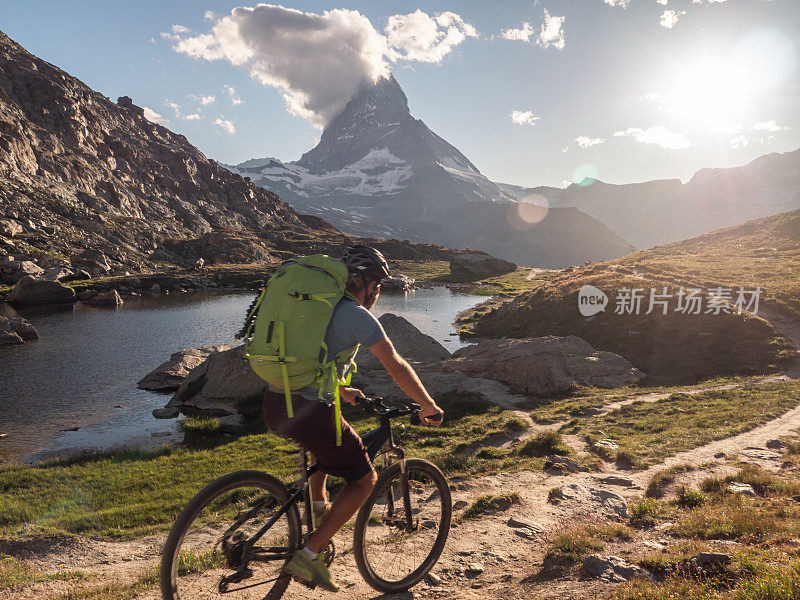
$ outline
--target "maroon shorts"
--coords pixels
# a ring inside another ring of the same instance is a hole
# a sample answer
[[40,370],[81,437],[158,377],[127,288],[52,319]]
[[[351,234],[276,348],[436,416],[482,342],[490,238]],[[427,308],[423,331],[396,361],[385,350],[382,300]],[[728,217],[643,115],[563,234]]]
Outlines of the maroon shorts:
[[360,436],[342,416],[341,423],[341,446],[336,446],[336,432],[334,420],[334,406],[328,406],[317,399],[308,399],[296,394],[292,394],[293,418],[287,418],[285,395],[267,390],[263,403],[264,420],[269,430],[283,437],[290,439],[314,455],[320,471],[343,479],[348,482],[356,482],[371,472],[373,468],[369,456]]

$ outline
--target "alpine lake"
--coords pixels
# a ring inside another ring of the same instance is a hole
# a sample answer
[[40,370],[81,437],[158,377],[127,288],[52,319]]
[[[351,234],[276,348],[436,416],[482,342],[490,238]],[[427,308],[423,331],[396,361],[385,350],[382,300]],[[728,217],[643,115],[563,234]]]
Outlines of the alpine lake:
[[[82,303],[18,308],[0,303],[0,315],[19,315],[29,320],[38,330],[41,339],[20,345],[0,348],[0,435],[0,462],[33,463],[43,459],[131,447],[150,448],[179,442],[178,420],[155,420],[151,410],[165,406],[171,395],[137,389],[138,380],[181,349],[221,344],[234,345],[233,335],[240,329],[246,310],[255,295],[253,291],[156,294],[128,297],[120,308],[93,308]],[[389,312],[403,317],[452,351],[464,345],[456,335],[452,324],[458,313],[479,303],[483,298],[436,287],[405,292],[382,294],[372,312],[377,316]]]

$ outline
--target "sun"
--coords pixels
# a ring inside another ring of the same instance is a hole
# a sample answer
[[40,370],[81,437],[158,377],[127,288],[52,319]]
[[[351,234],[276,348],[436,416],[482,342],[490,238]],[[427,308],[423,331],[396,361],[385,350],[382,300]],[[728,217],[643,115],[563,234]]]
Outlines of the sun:
[[717,128],[745,119],[751,112],[754,92],[747,67],[734,59],[716,59],[706,58],[682,67],[678,71],[670,95],[671,100],[669,111],[677,117],[691,122],[696,125]]

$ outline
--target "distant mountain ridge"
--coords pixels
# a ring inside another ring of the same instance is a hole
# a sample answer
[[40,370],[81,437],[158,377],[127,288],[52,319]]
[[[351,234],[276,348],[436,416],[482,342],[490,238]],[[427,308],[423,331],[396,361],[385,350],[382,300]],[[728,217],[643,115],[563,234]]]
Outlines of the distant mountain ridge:
[[410,114],[406,96],[393,76],[362,88],[324,131],[318,145],[295,162],[283,163],[273,158],[252,159],[229,168],[277,194],[298,210],[322,216],[343,231],[353,234],[397,237],[439,244],[454,248],[473,248],[487,251],[518,263],[542,266],[561,266],[621,256],[629,250],[629,244],[600,223],[579,211],[555,209],[528,222],[519,218],[516,199],[485,177],[465,155]]
[[0,31],[0,219],[12,224],[5,229],[21,227],[25,246],[0,236],[0,254],[39,250],[42,259],[62,264],[85,249],[101,250],[109,260],[112,271],[137,270],[164,262],[178,263],[196,258],[195,244],[181,244],[181,254],[175,253],[176,241],[196,240],[207,260],[223,262],[262,260],[289,251],[321,251],[343,246],[349,239],[323,221],[301,216],[275,194],[258,187],[209,160],[184,137],[146,119],[142,109],[123,96],[116,104],[65,72],[30,54]]
[[617,185],[597,181],[571,185],[565,189],[546,187],[527,188],[508,184],[498,184],[499,188],[518,199],[536,204],[562,207],[573,206],[604,223],[616,233],[639,248],[646,248],[688,238],[717,229],[800,208],[800,149],[782,154],[774,153],[762,156],[741,167],[709,169],[701,169],[685,184],[677,180],[658,180],[641,183]]

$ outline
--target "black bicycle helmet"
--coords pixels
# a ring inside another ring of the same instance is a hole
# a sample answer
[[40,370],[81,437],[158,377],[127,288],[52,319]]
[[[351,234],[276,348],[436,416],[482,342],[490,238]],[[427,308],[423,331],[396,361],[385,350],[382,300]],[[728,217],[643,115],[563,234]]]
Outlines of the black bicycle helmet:
[[359,244],[353,246],[346,251],[342,259],[350,272],[359,273],[370,276],[378,280],[389,277],[390,273],[387,261],[380,251],[370,246]]

